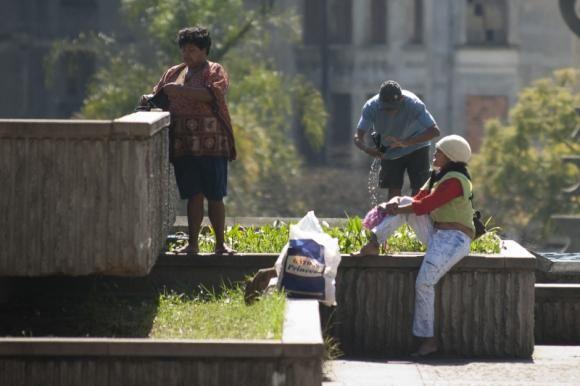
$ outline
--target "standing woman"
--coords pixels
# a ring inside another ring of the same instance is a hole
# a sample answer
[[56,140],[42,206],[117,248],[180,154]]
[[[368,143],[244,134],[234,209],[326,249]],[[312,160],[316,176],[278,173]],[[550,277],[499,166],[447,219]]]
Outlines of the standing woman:
[[204,213],[204,199],[208,200],[208,215],[216,236],[215,254],[234,253],[224,242],[225,210],[223,199],[227,193],[227,182],[228,162],[236,159],[235,143],[225,96],[229,85],[227,73],[220,64],[208,60],[211,44],[211,40],[208,30],[202,27],[197,26],[179,30],[177,37],[177,43],[181,51],[183,62],[167,70],[153,90],[155,94],[162,92],[168,97],[169,103],[168,109],[171,114],[170,141],[170,159],[174,166],[177,183],[181,198],[188,200],[187,208],[189,235],[189,244],[185,251],[189,254],[199,253],[198,238]]
[[377,255],[381,244],[385,242],[389,236],[405,222],[413,228],[419,239],[427,248],[416,281],[415,309],[413,324],[413,334],[423,339],[422,343],[413,356],[420,357],[428,355],[438,350],[438,343],[434,333],[435,286],[444,274],[469,253],[471,242],[475,234],[475,228],[473,222],[473,210],[471,202],[472,190],[471,178],[467,169],[467,163],[471,156],[471,150],[467,141],[459,135],[449,135],[437,142],[429,180],[414,197],[395,197],[388,202],[381,204],[380,209],[387,215],[371,232],[371,240],[360,250],[359,255]]

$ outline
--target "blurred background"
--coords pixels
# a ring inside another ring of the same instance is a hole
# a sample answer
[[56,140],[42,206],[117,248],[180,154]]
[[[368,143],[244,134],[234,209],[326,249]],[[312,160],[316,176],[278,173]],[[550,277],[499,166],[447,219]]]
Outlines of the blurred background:
[[454,133],[466,136],[476,154],[471,167],[475,185],[475,205],[510,237],[528,245],[548,244],[554,232],[551,216],[558,213],[580,214],[578,195],[561,193],[579,182],[577,166],[561,159],[580,154],[579,138],[572,135],[580,123],[576,109],[580,107],[580,41],[578,36],[580,1],[530,0],[153,0],[0,0],[3,21],[0,25],[0,118],[73,118],[112,119],[132,112],[141,94],[150,92],[166,68],[181,62],[174,35],[182,27],[201,24],[209,28],[213,41],[210,59],[222,63],[230,75],[229,103],[239,150],[239,160],[232,164],[227,205],[229,216],[300,216],[313,208],[319,217],[363,216],[369,208],[369,169],[371,160],[351,144],[363,103],[377,92],[382,81],[393,79],[422,98],[445,135]]

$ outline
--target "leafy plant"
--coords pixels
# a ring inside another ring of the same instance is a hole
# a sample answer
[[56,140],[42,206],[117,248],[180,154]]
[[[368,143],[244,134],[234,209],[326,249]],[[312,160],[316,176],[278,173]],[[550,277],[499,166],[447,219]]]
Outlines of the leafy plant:
[[[247,253],[279,253],[289,240],[289,225],[283,222],[277,222],[271,225],[243,227],[237,224],[226,229],[225,236],[226,242],[233,246],[237,251]],[[328,224],[322,223],[323,230],[332,237],[337,238],[341,253],[348,254],[358,251],[368,240],[369,232],[362,227],[362,220],[358,217],[348,217],[344,225],[339,227],[329,227]],[[411,228],[403,224],[387,241],[387,248],[383,249],[382,253],[411,252],[425,252],[425,246],[419,241]],[[497,234],[500,228],[494,227],[487,234],[472,242],[471,248],[472,252],[481,253],[499,253],[500,239]],[[201,253],[209,253],[213,252],[215,245],[213,230],[209,227],[204,227],[199,238],[199,245]],[[177,252],[187,244],[187,237],[184,233],[176,236],[172,236],[168,239],[167,250],[171,253]],[[489,218],[487,223],[489,227]]]
[[500,252],[500,244],[501,240],[499,236],[499,232],[501,231],[501,227],[493,226],[491,225],[492,219],[491,216],[484,224],[486,228],[486,233],[477,239],[472,242],[471,246],[471,250],[475,252],[487,254],[496,254]]

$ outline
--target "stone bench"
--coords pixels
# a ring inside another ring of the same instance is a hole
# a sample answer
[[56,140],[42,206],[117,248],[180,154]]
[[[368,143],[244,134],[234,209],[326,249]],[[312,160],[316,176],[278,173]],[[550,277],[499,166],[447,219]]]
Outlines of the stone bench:
[[118,275],[146,275],[156,260],[174,220],[172,209],[174,184],[168,159],[168,136],[169,114],[164,112],[139,112],[114,120],[38,120],[0,119],[0,217],[0,276],[34,277],[58,274],[71,275],[103,274]]

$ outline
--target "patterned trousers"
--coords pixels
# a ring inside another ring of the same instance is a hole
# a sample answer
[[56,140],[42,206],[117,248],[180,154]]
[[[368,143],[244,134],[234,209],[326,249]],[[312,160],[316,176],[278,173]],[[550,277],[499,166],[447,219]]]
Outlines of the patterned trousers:
[[[465,256],[469,253],[471,240],[466,234],[457,230],[442,230],[434,228],[431,218],[427,215],[418,216],[413,214],[399,214],[401,215],[388,216],[372,230],[381,245],[389,236],[402,225],[406,223],[414,230],[419,240],[427,246],[426,252],[417,277],[415,288],[415,307],[413,323],[413,335],[420,337],[434,337],[435,286],[442,276],[446,273]],[[403,197],[399,203],[403,204],[410,202],[411,197]]]

